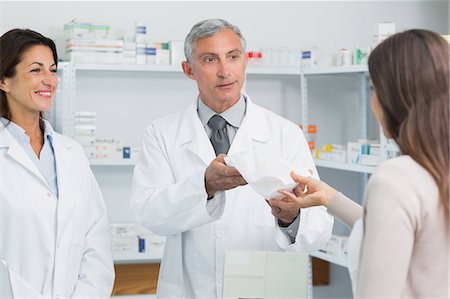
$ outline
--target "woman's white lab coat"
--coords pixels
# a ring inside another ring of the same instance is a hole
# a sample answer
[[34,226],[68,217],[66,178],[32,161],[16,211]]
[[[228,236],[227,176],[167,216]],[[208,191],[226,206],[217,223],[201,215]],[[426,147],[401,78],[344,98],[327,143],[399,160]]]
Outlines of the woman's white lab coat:
[[[221,298],[222,293],[223,267],[224,254],[226,250],[235,249],[262,250],[280,250],[289,248],[298,251],[307,252],[316,250],[323,246],[330,237],[334,219],[321,207],[302,210],[296,242],[292,246],[289,240],[279,229],[269,207],[263,198],[256,194],[248,185],[224,192],[217,193],[211,201],[207,201],[204,179],[205,169],[215,157],[214,151],[197,114],[197,104],[193,103],[187,110],[158,120],[149,126],[145,135],[143,149],[134,173],[132,202],[131,207],[137,219],[155,233],[167,236],[167,240],[158,283],[158,298]],[[299,128],[290,122],[252,103],[247,97],[247,108],[246,115],[229,150],[229,155],[243,151],[255,150],[279,156],[289,162],[294,169],[315,168],[308,146]]]
[[11,279],[15,298],[27,297],[32,298],[106,298],[110,296],[114,279],[114,273],[109,226],[102,196],[81,146],[72,140],[53,131],[53,147],[55,153],[59,198],[55,197],[45,180],[24,150],[9,133],[7,129],[0,122],[0,257],[8,262],[11,274]]

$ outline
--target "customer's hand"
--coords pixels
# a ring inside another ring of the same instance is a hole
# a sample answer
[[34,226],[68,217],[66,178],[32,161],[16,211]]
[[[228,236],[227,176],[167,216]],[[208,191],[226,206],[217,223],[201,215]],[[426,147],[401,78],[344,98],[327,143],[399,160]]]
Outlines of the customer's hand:
[[224,160],[225,154],[219,154],[216,159],[212,161],[206,169],[205,174],[205,183],[206,191],[208,195],[208,199],[212,198],[216,192],[221,191],[229,190],[239,186],[246,185],[247,183],[236,168],[232,167],[226,165]]
[[279,205],[281,207],[288,207],[292,208],[294,206],[298,208],[305,208],[322,205],[328,207],[330,199],[338,192],[336,190],[324,182],[319,180],[314,179],[310,177],[304,177],[291,172],[291,176],[298,185],[292,192],[282,190],[278,191],[285,196]]

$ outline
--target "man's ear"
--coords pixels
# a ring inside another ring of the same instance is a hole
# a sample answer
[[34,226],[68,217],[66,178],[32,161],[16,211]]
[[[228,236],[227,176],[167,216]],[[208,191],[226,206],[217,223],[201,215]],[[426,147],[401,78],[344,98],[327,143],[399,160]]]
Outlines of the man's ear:
[[182,63],[182,67],[183,71],[190,79],[195,80],[195,76],[193,72],[192,65],[187,61],[183,61]]
[[4,91],[5,92],[9,92],[9,87],[7,82],[7,78],[6,77],[2,77],[0,80],[0,90]]

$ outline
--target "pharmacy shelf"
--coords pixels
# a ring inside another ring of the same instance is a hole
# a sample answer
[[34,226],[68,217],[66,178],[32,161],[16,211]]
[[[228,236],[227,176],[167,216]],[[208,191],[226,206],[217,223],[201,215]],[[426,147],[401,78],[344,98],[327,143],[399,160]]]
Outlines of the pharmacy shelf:
[[352,172],[367,173],[372,174],[376,170],[377,166],[370,166],[351,163],[347,163],[330,161],[315,159],[314,161],[316,166],[321,167],[334,169],[352,171]]
[[75,70],[94,71],[113,71],[136,72],[160,72],[179,73],[183,72],[180,65],[136,65],[138,64],[133,65],[111,64],[80,64],[76,63],[74,66]]
[[90,159],[89,162],[91,166],[133,166],[136,164],[136,160],[132,159]]
[[340,266],[344,267],[348,267],[348,263],[347,259],[334,256],[321,251],[317,251],[309,254],[312,256],[321,259]]
[[[306,75],[334,74],[357,73],[367,72],[368,69],[366,65],[353,65],[349,66],[318,67],[303,69],[293,67],[248,67],[246,73],[250,75],[301,75],[302,73]],[[74,70],[97,71],[113,71],[136,72],[158,72],[181,73],[182,69],[180,65],[139,65],[135,64],[133,65],[111,64],[84,64],[74,63]]]
[[[182,73],[182,69],[180,65],[132,65],[110,64],[74,64],[74,70],[91,71],[113,71],[136,72],[161,72],[178,73]],[[300,68],[268,67],[249,67],[246,73],[250,75],[300,75],[301,73]]]
[[340,74],[363,73],[368,71],[368,69],[367,65],[352,65],[348,66],[343,66],[321,67],[316,67],[305,69],[301,72],[305,75],[315,75],[336,74]]
[[133,264],[154,263],[160,263],[163,256],[159,254],[143,252],[144,253],[136,252],[113,252],[114,263],[117,264]]
[[296,76],[301,75],[301,70],[298,68],[293,67],[289,68],[281,67],[248,67],[246,71],[247,76],[248,75],[298,75]]

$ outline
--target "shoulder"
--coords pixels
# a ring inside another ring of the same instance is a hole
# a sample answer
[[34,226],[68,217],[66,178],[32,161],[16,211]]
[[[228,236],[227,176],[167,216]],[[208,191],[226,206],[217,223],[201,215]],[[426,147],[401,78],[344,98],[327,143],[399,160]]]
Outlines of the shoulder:
[[392,207],[398,206],[406,210],[416,210],[420,209],[424,201],[434,200],[438,200],[438,189],[434,180],[427,170],[409,156],[406,155],[388,160],[380,165],[376,172],[372,175],[367,186],[365,200],[365,206],[372,207],[388,205],[382,209],[388,209]]
[[404,155],[399,157],[388,160],[381,164],[377,170],[372,176],[371,181],[376,182],[380,181],[386,184],[404,185],[413,186],[420,182],[424,183],[425,182],[433,181],[431,176],[426,169],[421,166],[421,165],[408,155]]
[[87,162],[87,158],[83,148],[80,143],[73,139],[69,137],[56,132],[53,132],[53,141],[56,145],[55,150],[62,148],[70,149],[78,159],[86,160]]

